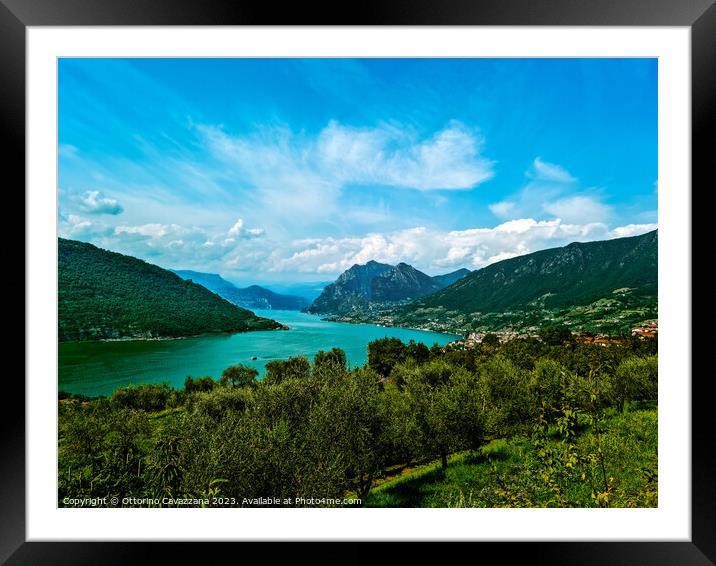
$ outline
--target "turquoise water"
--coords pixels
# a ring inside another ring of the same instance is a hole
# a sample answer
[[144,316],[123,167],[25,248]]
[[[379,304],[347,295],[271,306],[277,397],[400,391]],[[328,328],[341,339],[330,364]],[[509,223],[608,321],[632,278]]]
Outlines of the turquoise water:
[[451,335],[405,329],[322,321],[319,316],[292,311],[257,311],[258,315],[274,319],[288,326],[291,330],[254,332],[173,340],[63,343],[59,347],[59,390],[92,396],[109,394],[118,387],[136,383],[167,382],[177,388],[182,387],[186,376],[199,377],[207,375],[217,379],[228,365],[240,363],[256,367],[262,376],[266,362],[298,355],[307,355],[311,360],[317,351],[338,347],[344,350],[351,366],[361,365],[367,361],[367,344],[373,340],[385,337],[396,337],[407,343],[411,339],[431,346],[434,342],[442,345],[458,337]]

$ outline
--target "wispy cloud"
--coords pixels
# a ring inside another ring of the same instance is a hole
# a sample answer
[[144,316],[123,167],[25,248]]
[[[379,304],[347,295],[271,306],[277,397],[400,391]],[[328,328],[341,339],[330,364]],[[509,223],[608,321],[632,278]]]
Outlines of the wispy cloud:
[[559,165],[547,162],[538,157],[534,161],[531,167],[526,174],[529,178],[541,181],[549,181],[561,183],[573,183],[577,181],[568,171]]
[[537,157],[525,173],[528,182],[513,195],[506,199],[490,204],[489,209],[497,218],[506,219],[518,217],[557,218],[567,223],[603,223],[608,221],[612,215],[612,207],[603,203],[597,190],[580,188],[578,179],[562,166],[547,162]]
[[71,144],[58,144],[58,155],[63,158],[73,158],[77,156],[79,152],[77,147]]
[[478,131],[454,120],[428,138],[422,139],[409,129],[391,125],[384,125],[372,128],[355,128],[332,121],[314,137],[282,127],[265,128],[245,136],[232,136],[217,126],[199,126],[198,130],[210,151],[260,192],[265,203],[297,213],[304,211],[313,217],[316,211],[329,212],[340,191],[352,185],[375,185],[427,191],[436,190],[468,190],[493,177],[493,162],[481,155],[484,142]]
[[601,202],[594,196],[583,194],[558,199],[552,202],[544,203],[543,209],[548,213],[567,222],[574,222],[578,223],[591,222],[604,222],[608,220],[611,214],[611,208]]

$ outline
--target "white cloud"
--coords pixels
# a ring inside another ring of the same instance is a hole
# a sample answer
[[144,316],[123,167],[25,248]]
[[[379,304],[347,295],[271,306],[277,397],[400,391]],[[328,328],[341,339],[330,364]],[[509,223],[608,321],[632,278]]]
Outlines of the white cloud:
[[652,223],[647,224],[631,224],[624,226],[615,228],[610,232],[610,236],[616,238],[635,236],[658,229],[658,224]]
[[502,201],[496,203],[490,204],[488,207],[492,213],[501,218],[506,218],[510,216],[513,212],[516,206],[516,203],[512,201]]
[[243,238],[247,239],[261,236],[266,232],[260,228],[246,228],[244,225],[244,220],[240,217],[233,226],[229,229],[228,234],[231,238],[230,238],[233,242],[233,238]]
[[80,238],[89,235],[93,233],[93,225],[91,221],[80,216],[72,214],[70,214],[61,221],[60,231],[61,235],[65,235],[68,237],[73,237]]
[[123,208],[116,199],[102,196],[100,191],[95,190],[93,191],[86,191],[80,198],[80,206],[84,212],[92,214],[100,214],[119,215],[123,210]]
[[114,233],[118,235],[125,234],[142,236],[144,237],[154,239],[160,239],[170,234],[176,234],[184,232],[186,230],[177,224],[165,224],[154,223],[135,226],[117,226]]

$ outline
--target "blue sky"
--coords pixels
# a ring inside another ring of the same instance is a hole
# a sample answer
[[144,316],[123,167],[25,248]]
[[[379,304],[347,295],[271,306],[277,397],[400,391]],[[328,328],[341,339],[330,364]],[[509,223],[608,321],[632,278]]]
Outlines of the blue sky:
[[657,61],[652,59],[61,59],[59,63],[59,234],[136,256],[168,268],[186,268],[219,273],[240,283],[330,280],[351,265],[372,259],[393,263],[405,261],[433,275],[464,267],[474,269],[505,258],[567,243],[639,234],[657,227]]

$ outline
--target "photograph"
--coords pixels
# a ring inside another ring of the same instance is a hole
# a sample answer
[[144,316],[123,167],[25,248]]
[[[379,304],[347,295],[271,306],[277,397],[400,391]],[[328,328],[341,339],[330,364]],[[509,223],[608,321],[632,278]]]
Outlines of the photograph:
[[658,508],[659,70],[659,57],[59,57],[57,65],[57,501],[59,508]]

